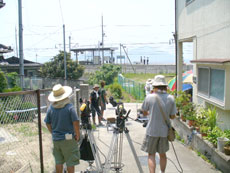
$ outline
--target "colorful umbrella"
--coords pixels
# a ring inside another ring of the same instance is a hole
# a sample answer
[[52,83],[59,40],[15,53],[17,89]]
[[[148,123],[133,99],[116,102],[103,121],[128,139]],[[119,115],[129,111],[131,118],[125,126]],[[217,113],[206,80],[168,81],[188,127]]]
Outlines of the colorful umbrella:
[[[193,82],[193,75],[192,70],[188,71],[187,71],[182,74],[182,82],[183,80],[182,90],[184,91],[192,88],[192,85],[191,85]],[[172,91],[176,89],[176,79],[175,77],[168,82],[168,87],[169,85],[170,90],[172,90]]]

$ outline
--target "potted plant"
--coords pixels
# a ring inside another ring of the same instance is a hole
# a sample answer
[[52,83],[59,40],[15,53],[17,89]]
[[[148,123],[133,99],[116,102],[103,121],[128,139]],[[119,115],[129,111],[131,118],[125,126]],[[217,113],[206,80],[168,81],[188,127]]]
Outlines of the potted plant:
[[226,142],[226,143],[224,147],[224,152],[226,155],[230,155],[230,141]]
[[207,136],[208,130],[209,132],[209,127],[207,126],[201,126],[200,129],[201,136],[203,137]]

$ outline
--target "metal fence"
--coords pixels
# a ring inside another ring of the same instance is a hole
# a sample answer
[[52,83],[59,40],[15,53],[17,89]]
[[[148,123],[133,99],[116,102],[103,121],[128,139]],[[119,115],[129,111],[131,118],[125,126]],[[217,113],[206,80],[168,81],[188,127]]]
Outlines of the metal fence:
[[[66,84],[65,84],[65,80],[62,78],[50,78],[32,77],[25,77],[24,80],[24,88],[27,89],[33,90],[40,89],[51,88],[56,84],[68,85],[68,86],[73,87],[71,88],[78,87],[79,89],[80,84],[84,83],[83,82],[82,80],[66,80]],[[20,86],[20,81],[18,77],[17,81],[17,85]]]
[[124,77],[123,75],[119,74],[118,77],[118,82],[122,87],[124,90],[130,94],[136,98],[134,99],[140,100],[144,100],[145,96],[145,93],[144,84],[139,83],[132,80]]
[[[13,172],[34,172],[32,173],[41,172],[51,172],[55,170],[55,165],[54,160],[52,154],[52,139],[51,135],[45,125],[44,120],[49,103],[47,98],[50,92],[50,88],[45,90],[38,90],[17,92],[7,93],[0,93],[0,173]],[[75,89],[71,97],[71,101],[75,106],[78,111],[79,106],[78,104],[79,94],[79,90]]]

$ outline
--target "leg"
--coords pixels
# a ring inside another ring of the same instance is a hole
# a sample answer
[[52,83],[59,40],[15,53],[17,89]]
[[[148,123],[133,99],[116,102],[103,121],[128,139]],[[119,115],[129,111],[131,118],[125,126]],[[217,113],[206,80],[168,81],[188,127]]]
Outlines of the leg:
[[67,167],[67,169],[68,173],[74,173],[74,166],[69,166],[71,167]]
[[94,106],[91,106],[92,116],[94,126],[96,124],[95,120],[95,116],[96,114]]
[[62,173],[63,171],[63,164],[57,164],[56,167],[56,173]]
[[156,166],[155,157],[155,153],[153,154],[149,154],[148,156],[148,160],[149,172],[151,173],[155,173]]
[[160,168],[162,173],[164,173],[166,168],[167,162],[167,160],[166,153],[159,153],[160,157]]
[[99,125],[101,122],[101,112],[99,106],[97,106],[98,107],[95,107],[96,112],[97,112]]

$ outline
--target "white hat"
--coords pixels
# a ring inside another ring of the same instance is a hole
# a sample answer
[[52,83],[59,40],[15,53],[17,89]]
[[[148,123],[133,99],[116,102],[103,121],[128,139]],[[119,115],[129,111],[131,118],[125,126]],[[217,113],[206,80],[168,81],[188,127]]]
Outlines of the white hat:
[[63,86],[60,84],[58,84],[54,86],[52,90],[52,91],[48,97],[48,100],[51,102],[55,102],[63,100],[71,95],[72,91],[72,88],[68,86]]
[[93,89],[98,88],[99,88],[101,87],[97,84],[96,83],[93,87]]
[[166,81],[165,82],[165,77],[162,75],[159,75],[155,76],[155,77],[152,83],[152,86],[167,86],[168,85]]

